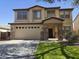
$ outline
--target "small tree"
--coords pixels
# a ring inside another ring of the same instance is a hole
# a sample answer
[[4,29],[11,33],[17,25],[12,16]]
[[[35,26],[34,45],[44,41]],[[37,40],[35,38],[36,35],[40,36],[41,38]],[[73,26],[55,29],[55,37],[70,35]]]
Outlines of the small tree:
[[75,5],[79,5],[79,0],[73,0],[73,4]]
[[79,36],[73,32],[71,31],[70,31],[66,33],[65,36],[66,40],[68,40],[68,43],[73,44],[77,42],[79,42]]
[[[79,5],[79,0],[71,0],[74,2],[71,4],[78,5]],[[56,0],[41,0],[44,1],[51,3],[55,2]],[[57,1],[61,1],[62,2],[67,0],[57,0]]]

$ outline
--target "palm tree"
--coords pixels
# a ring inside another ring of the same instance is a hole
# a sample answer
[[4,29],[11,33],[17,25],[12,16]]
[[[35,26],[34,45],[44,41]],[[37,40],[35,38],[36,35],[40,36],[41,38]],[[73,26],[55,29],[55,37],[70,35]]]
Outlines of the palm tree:
[[[79,5],[79,0],[73,0],[73,4],[75,5]],[[57,0],[42,0],[50,3],[56,2],[55,1]],[[67,0],[58,0],[56,1],[61,1],[62,2]]]
[[79,5],[79,0],[73,0],[73,4],[75,5]]
[[42,0],[50,3],[52,3],[56,0]]

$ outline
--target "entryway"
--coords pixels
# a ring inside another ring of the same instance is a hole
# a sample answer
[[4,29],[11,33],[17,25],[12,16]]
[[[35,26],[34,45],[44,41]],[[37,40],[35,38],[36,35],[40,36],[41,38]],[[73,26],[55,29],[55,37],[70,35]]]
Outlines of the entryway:
[[43,37],[45,40],[48,39],[52,39],[56,38],[60,39],[60,35],[62,35],[61,30],[62,32],[63,23],[63,19],[58,18],[54,17],[50,17],[52,18],[49,18],[43,21],[43,33],[44,33]]
[[49,29],[48,30],[48,38],[53,38],[54,37],[53,34],[53,29],[51,28]]

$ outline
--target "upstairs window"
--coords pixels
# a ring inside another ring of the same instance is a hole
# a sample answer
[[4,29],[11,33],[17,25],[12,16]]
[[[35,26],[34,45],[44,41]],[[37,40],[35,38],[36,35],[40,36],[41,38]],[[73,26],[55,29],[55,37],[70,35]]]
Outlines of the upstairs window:
[[60,16],[61,18],[65,18],[65,12],[64,11],[60,11]]
[[34,10],[33,13],[33,19],[41,19],[41,10]]
[[50,10],[48,11],[47,12],[47,17],[49,18],[50,17],[54,17],[55,15],[55,11]]
[[26,20],[27,18],[27,12],[25,11],[21,11],[17,12],[17,19],[20,20]]
[[65,12],[65,18],[70,18],[70,12],[66,11]]
[[66,11],[61,11],[60,13],[60,17],[63,18],[70,18],[70,12]]

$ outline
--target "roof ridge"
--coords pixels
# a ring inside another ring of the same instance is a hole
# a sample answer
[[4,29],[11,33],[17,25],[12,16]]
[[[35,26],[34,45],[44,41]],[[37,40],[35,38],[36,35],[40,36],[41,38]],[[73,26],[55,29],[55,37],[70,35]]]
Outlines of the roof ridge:
[[60,8],[60,6],[56,7],[52,6],[54,7],[47,7],[39,5],[33,5],[35,6],[30,6],[32,7],[25,8],[13,9],[15,11],[16,10],[25,9],[23,10],[30,9],[36,7],[48,8]]

